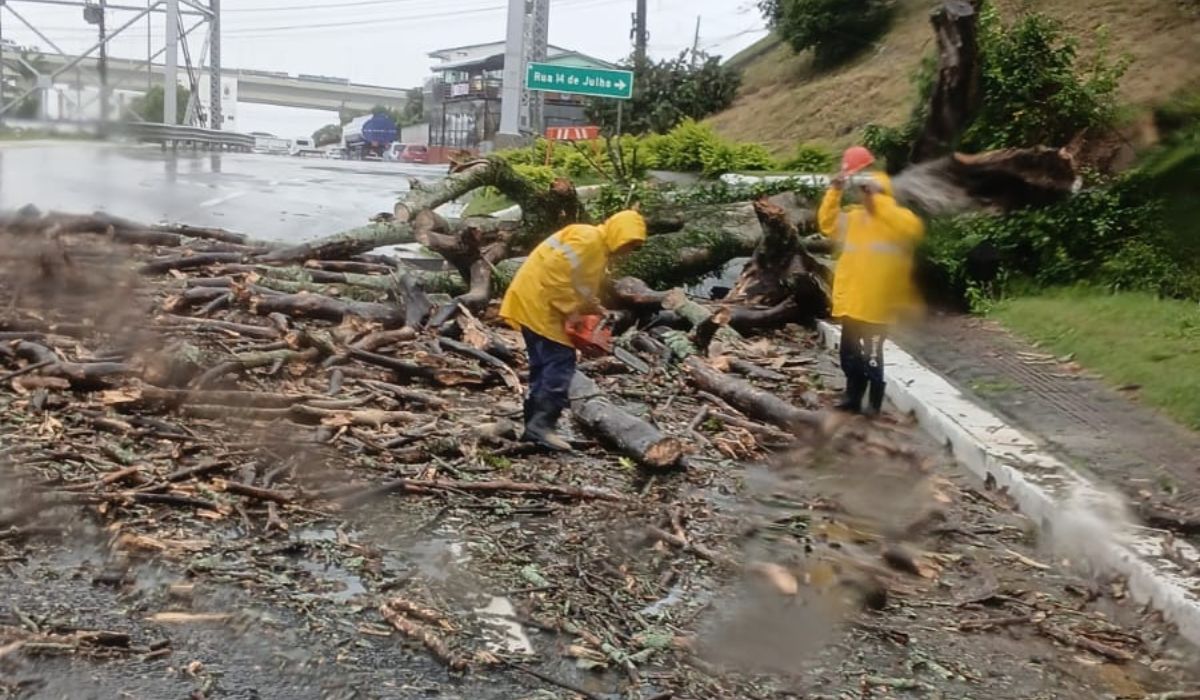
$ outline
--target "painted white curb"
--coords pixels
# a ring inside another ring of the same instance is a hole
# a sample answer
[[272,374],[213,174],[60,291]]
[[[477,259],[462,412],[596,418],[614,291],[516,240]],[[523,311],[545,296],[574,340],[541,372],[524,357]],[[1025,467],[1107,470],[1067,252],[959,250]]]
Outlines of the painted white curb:
[[[1015,500],[1020,511],[1033,520],[1047,537],[1070,542],[1070,549],[1095,571],[1126,576],[1130,593],[1138,602],[1151,605],[1177,626],[1184,637],[1200,646],[1200,578],[1192,571],[1200,571],[1200,552],[1186,543],[1174,542],[1174,558],[1193,565],[1187,568],[1163,554],[1167,542],[1161,532],[1126,526],[1113,497],[1057,458],[1045,453],[1037,443],[964,395],[949,382],[889,341],[884,348],[888,398],[900,411],[913,414],[925,431],[950,449],[957,461],[981,481],[992,480]],[[840,338],[840,328],[820,321],[819,330],[826,347],[837,349]]]

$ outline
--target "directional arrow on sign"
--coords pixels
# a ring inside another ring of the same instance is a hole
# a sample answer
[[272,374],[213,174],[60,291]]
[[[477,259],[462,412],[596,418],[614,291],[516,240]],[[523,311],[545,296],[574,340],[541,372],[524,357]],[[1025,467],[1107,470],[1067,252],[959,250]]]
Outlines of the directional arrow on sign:
[[616,87],[621,90],[625,89],[627,85],[623,80],[620,80],[615,83]]

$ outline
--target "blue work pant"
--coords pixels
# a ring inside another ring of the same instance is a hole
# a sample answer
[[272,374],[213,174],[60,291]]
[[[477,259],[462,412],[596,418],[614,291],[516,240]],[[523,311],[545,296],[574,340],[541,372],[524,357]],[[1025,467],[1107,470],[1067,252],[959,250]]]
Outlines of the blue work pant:
[[525,342],[529,364],[529,399],[532,403],[544,405],[546,408],[561,412],[569,405],[569,387],[576,369],[576,349],[549,339],[522,326],[522,334]]

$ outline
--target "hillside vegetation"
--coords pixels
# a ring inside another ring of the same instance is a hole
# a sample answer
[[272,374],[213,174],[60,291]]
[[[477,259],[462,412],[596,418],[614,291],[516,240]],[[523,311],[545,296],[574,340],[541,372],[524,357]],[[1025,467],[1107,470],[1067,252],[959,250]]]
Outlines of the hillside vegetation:
[[[709,120],[721,135],[737,141],[759,141],[775,154],[791,154],[797,143],[808,142],[839,148],[858,140],[867,123],[898,125],[908,116],[913,98],[912,78],[924,54],[933,50],[934,40],[927,13],[939,4],[932,0],[898,0],[895,23],[873,51],[841,67],[825,71],[817,71],[808,52],[799,55],[775,37],[767,37],[729,61],[743,70],[743,84],[732,106]],[[1132,62],[1121,82],[1121,96],[1127,102],[1139,105],[1154,104],[1189,86],[1200,86],[1200,4],[1187,0],[1037,0],[993,0],[1006,19],[1027,6],[1064,21],[1081,43],[1081,53],[1087,59],[1106,41],[1109,56],[1129,55]]]

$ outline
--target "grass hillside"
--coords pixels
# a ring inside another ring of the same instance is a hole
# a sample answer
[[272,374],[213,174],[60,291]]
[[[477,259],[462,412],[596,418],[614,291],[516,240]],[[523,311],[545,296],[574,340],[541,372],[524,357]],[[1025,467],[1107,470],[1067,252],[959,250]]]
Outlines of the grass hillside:
[[[777,155],[791,154],[797,143],[811,142],[839,148],[856,141],[866,123],[899,125],[908,114],[913,96],[911,78],[924,53],[933,51],[934,41],[927,13],[939,4],[933,0],[897,0],[897,14],[891,30],[872,51],[841,67],[823,73],[812,68],[809,52],[798,55],[776,37],[767,37],[730,60],[743,69],[744,83],[732,107],[709,120],[721,135],[735,140],[761,142]],[[1191,0],[993,0],[1007,20],[1022,6],[1029,6],[1064,21],[1081,43],[1084,57],[1095,55],[1102,30],[1106,33],[1110,56],[1130,55],[1132,62],[1121,85],[1123,99],[1134,104],[1151,104],[1189,86],[1200,86],[1200,4]]]

